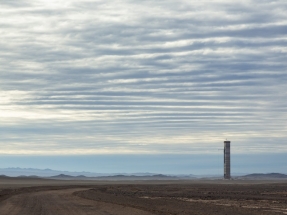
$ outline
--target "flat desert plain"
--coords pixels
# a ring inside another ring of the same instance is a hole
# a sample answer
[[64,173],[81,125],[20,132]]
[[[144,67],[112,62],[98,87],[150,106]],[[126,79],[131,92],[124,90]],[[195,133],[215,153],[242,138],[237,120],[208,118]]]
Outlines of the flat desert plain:
[[7,215],[97,215],[170,215],[236,215],[257,214],[264,215],[287,214],[287,181],[274,181],[208,180],[170,181],[78,181],[72,180],[68,181],[58,180],[19,178],[3,178],[0,178],[0,215]]

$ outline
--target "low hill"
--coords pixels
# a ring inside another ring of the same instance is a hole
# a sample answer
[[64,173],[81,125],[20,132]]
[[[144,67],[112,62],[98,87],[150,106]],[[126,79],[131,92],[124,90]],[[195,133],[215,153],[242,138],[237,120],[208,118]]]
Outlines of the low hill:
[[265,174],[261,173],[252,173],[254,174],[249,174],[241,177],[244,178],[259,179],[287,179],[287,175],[286,174],[276,173],[269,173]]
[[174,176],[170,176],[159,174],[149,176],[145,176],[127,175],[119,175],[107,176],[91,177],[87,177],[83,175],[75,176],[68,175],[64,174],[60,174],[51,177],[47,177],[50,179],[65,180],[176,180],[181,178],[179,178]]

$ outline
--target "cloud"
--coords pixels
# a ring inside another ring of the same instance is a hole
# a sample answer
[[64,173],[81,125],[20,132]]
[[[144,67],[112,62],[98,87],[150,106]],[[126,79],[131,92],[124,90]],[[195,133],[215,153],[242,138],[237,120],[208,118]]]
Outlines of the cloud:
[[248,146],[251,152],[286,151],[286,91],[286,61],[287,29],[286,14],[287,4],[283,1],[268,1],[246,0],[239,3],[221,0],[213,1],[140,1],[132,0],[110,1],[49,1],[37,0],[28,4],[23,1],[0,3],[2,13],[4,18],[0,20],[0,110],[2,154],[56,154],[139,153],[199,153],[215,152],[225,138],[232,139],[236,153],[245,151]]

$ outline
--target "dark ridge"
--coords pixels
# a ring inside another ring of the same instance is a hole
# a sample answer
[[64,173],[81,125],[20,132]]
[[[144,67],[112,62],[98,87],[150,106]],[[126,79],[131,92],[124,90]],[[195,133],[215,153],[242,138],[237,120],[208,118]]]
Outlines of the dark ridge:
[[74,176],[67,175],[63,174],[59,174],[59,175],[49,177],[52,178],[74,178]]
[[252,173],[254,174],[249,174],[242,177],[246,177],[251,178],[249,177],[256,178],[278,178],[282,179],[283,178],[287,178],[287,175],[279,173],[269,173],[265,174],[261,173]]
[[33,175],[28,176],[24,175],[19,175],[21,176],[17,176],[17,178],[41,178],[39,176]]

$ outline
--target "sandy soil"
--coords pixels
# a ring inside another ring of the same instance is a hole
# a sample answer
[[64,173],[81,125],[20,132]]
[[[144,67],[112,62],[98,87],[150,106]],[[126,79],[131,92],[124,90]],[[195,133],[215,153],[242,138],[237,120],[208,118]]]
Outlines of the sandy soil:
[[0,215],[72,215],[96,214],[103,215],[153,215],[188,215],[242,215],[264,215],[287,214],[287,182],[278,182],[274,183],[261,181],[181,181],[174,182],[152,181],[115,182],[75,181],[52,181],[46,180],[32,181],[35,186],[28,186],[31,181],[24,180],[24,182],[18,179],[18,184],[14,181],[4,181],[0,179]]
[[96,214],[103,215],[125,215],[129,214],[140,215],[153,215],[151,213],[134,208],[115,204],[101,202],[99,201],[94,201],[78,197],[72,194],[76,191],[79,191],[79,189],[68,189],[66,190],[42,191],[29,193],[25,193],[13,196],[0,203],[0,207],[1,215],[68,215],[92,215]]
[[241,215],[252,214],[256,215],[260,214],[264,215],[283,214],[287,214],[287,183],[279,184],[220,184],[216,183],[210,184],[205,184],[199,183],[197,184],[177,184],[155,185],[125,185],[103,186],[98,186],[88,190],[75,192],[74,194],[81,197],[97,201],[108,202],[125,206],[137,208],[157,214],[165,215],[170,214],[185,215],[183,214],[208,215],[228,215],[232,214]]

